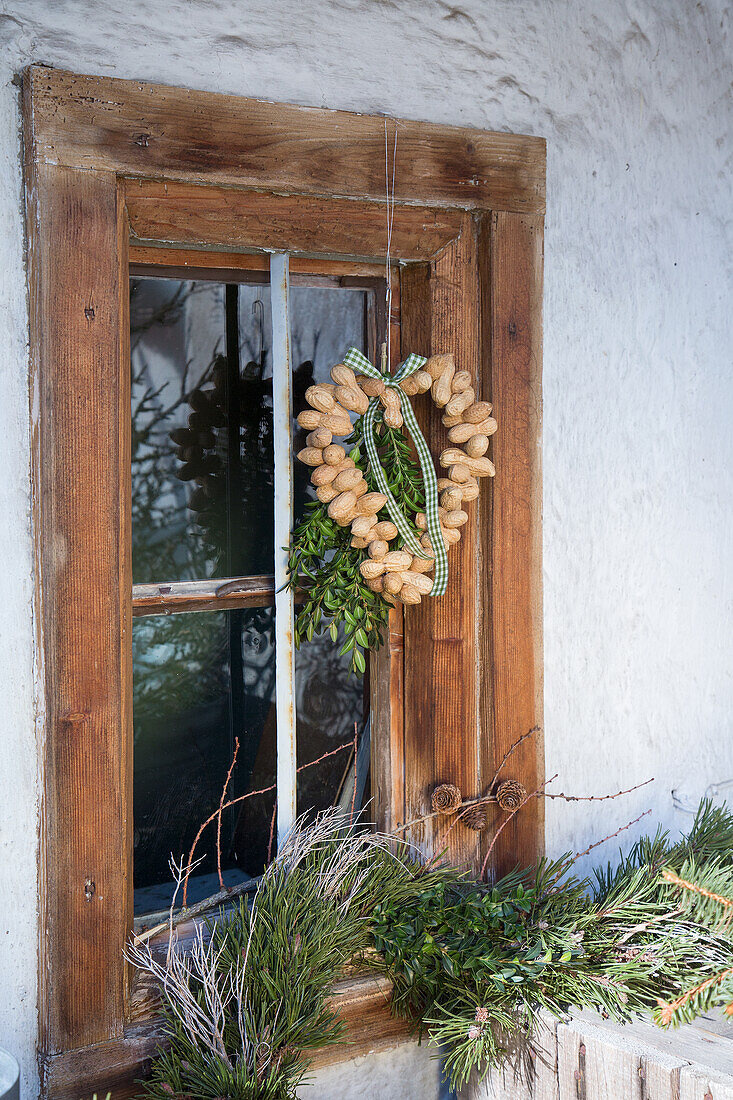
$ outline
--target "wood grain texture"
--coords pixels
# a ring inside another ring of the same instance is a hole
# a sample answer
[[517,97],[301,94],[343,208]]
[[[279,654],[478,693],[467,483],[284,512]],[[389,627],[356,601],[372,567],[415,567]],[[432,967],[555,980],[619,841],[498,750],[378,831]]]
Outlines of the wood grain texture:
[[[527,731],[542,724],[541,439],[541,334],[543,225],[540,217],[497,213],[484,219],[480,236],[481,270],[485,319],[484,336],[489,373],[486,397],[493,402],[500,429],[492,439],[492,457],[496,465],[489,511],[489,559],[483,573],[488,579],[490,636],[485,653],[493,674],[482,695],[483,729],[492,731],[482,750],[492,763],[482,768],[489,778],[509,746]],[[517,865],[529,865],[542,851],[544,832],[544,800],[533,798],[504,829],[494,851],[494,870],[500,875]],[[523,743],[507,764],[502,776],[519,779],[530,793],[542,783],[544,746],[541,731]],[[504,817],[497,809],[494,822],[497,826]]]
[[134,585],[132,589],[132,615],[136,617],[173,613],[205,611],[257,606],[272,606],[274,602],[275,588],[273,576],[261,576],[200,581],[190,581]]
[[[64,166],[105,169],[122,175],[224,184],[301,194],[379,200],[384,196],[384,118],[288,105],[109,78],[84,76],[34,65],[24,77],[33,90],[33,147],[40,160]],[[544,210],[545,140],[399,119],[399,165],[395,195],[397,202],[449,207],[540,212]]]
[[[140,1095],[140,1081],[149,1075],[154,1054],[166,1045],[162,1018],[156,1017],[127,1026],[121,1037],[78,1050],[74,1050],[41,1059],[42,1095],[50,1100],[75,1100],[95,1094],[102,1097],[110,1090],[114,1100],[129,1100]],[[312,1069],[388,1048],[407,1039],[411,1033],[408,1024],[390,1013],[391,986],[385,979],[371,976],[344,978],[335,984],[328,1002],[345,1024],[344,1038],[339,1043],[313,1053]]]
[[[238,248],[274,248],[295,252],[377,257],[386,256],[385,201],[373,202],[236,190],[232,188],[137,179],[125,181],[127,205],[133,237],[142,240]],[[403,206],[394,220],[390,254],[397,260],[427,260],[458,234],[460,212],[433,207]]]
[[[172,270],[165,274],[170,277],[240,282],[253,275],[262,277],[263,282],[269,280],[269,255],[262,253],[232,252],[198,248],[194,246],[178,247],[130,242],[130,265],[132,274],[156,274],[155,268],[163,266]],[[385,270],[384,262],[369,262],[349,260],[316,259],[296,255],[291,257],[291,285],[297,285],[302,277],[320,274],[336,279],[353,277],[383,279]]]
[[123,436],[129,429],[129,363],[119,364],[126,345],[123,332],[128,284],[121,286],[118,259],[126,254],[119,236],[123,222],[115,177],[107,173],[41,168],[29,174],[30,258],[35,493],[40,643],[43,669],[42,696],[45,785],[42,826],[41,1050],[49,1053],[121,1035],[124,1004],[124,968],[121,951],[128,925],[128,775],[129,713],[123,681],[129,674],[129,511],[121,500],[120,470],[126,462],[123,486],[129,477],[129,452]]
[[[476,647],[483,623],[483,609],[479,600],[478,555],[479,532],[473,508],[472,521],[463,528],[461,541],[449,549],[450,578],[445,596],[405,610],[405,751],[406,817],[411,820],[428,812],[432,788],[438,783],[455,783],[466,798],[480,795],[478,686],[480,673]],[[471,215],[465,215],[460,236],[422,273],[408,274],[403,282],[403,354],[414,350],[425,354],[454,353],[458,368],[468,370],[480,384],[480,334],[478,260],[478,243]],[[448,856],[456,865],[478,866],[479,836],[460,823],[448,832],[445,818],[435,818],[409,833],[427,855],[447,847]],[[447,444],[447,431],[441,423],[442,411],[428,401],[415,404],[435,457]]]

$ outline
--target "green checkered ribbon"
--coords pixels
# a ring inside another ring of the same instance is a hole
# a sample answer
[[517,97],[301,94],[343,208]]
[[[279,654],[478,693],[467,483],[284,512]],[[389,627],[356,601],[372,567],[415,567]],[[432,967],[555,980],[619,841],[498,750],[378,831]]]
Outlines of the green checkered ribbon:
[[[418,455],[425,491],[425,510],[427,529],[434,552],[435,564],[434,581],[431,596],[440,596],[445,592],[448,578],[448,565],[447,550],[439,523],[437,478],[431,454],[406,394],[400,388],[399,392],[402,414]],[[415,555],[425,558],[429,556],[418,541],[389,486],[386,475],[380,463],[373,428],[382,405],[378,398],[372,398],[363,419],[364,442],[374,476],[380,490],[387,498],[386,507],[405,544]],[[383,374],[355,347],[350,347],[342,362],[358,372],[383,381],[388,388],[399,389],[399,382],[423,367],[426,357],[411,353],[393,375]]]

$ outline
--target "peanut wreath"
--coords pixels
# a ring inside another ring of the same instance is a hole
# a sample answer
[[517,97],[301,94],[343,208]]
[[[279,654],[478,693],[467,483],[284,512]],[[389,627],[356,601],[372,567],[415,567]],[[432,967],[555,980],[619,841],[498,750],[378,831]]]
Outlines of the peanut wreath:
[[[365,552],[359,569],[369,589],[389,603],[419,604],[424,596],[443,592],[448,574],[440,572],[440,559],[447,547],[460,541],[460,529],[469,521],[464,505],[479,496],[478,478],[495,475],[494,465],[486,456],[490,436],[498,429],[489,402],[477,401],[469,371],[456,371],[453,355],[410,356],[394,375],[379,372],[354,348],[331,371],[332,384],[317,383],[304,394],[311,408],[300,413],[297,423],[308,432],[307,446],[297,454],[300,461],[313,468],[311,475],[318,500],[327,506],[328,516],[341,527],[351,527],[351,547]],[[363,418],[371,471],[377,479],[382,475],[373,438],[369,447],[371,427],[382,422],[390,429],[401,429],[405,421],[421,459],[422,473],[427,489],[434,483],[437,507],[405,516],[403,505],[383,480],[384,492],[370,490],[364,470],[334,437],[348,437],[354,430],[349,414]],[[448,475],[437,480],[427,448],[407,398],[430,391],[435,405],[444,410],[443,420],[451,446],[441,452],[439,462]],[[390,546],[399,537],[397,549]]]

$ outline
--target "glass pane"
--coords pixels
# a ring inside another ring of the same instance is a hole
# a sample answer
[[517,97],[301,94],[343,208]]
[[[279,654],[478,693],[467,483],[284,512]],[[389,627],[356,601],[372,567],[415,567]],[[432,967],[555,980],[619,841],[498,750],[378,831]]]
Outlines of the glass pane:
[[[135,583],[215,578],[273,573],[273,511],[272,386],[263,365],[267,351],[262,338],[269,322],[262,311],[247,316],[247,331],[239,332],[238,287],[211,282],[196,282],[144,277],[131,279],[132,468],[133,579]],[[239,349],[244,343],[258,346],[258,361],[241,356]],[[270,302],[266,286],[249,288],[261,303]]]
[[[261,285],[235,285],[142,277],[131,279],[132,484],[133,580],[137,583],[215,578],[272,573],[273,563],[273,493],[272,382],[270,349],[271,317],[268,287]],[[330,381],[330,370],[351,343],[366,351],[368,290],[337,287],[294,286],[291,290],[294,418],[306,407],[305,392],[315,381]],[[307,467],[295,462],[295,521],[300,519],[305,501],[314,498]],[[304,447],[306,433],[293,421],[293,453]]]
[[[340,362],[349,346],[355,346],[367,354],[367,310],[371,291],[340,287],[332,288],[296,286],[291,289],[291,324],[294,373],[293,399],[294,417],[309,406],[305,400],[305,390],[315,382],[331,382],[330,371],[335,364]],[[296,524],[302,519],[305,502],[316,499],[314,489],[310,482],[310,470],[296,460],[294,466],[294,520]],[[306,446],[306,432],[293,420],[293,455]]]
[[[335,644],[327,634],[315,638],[297,651],[295,677],[297,757],[299,766],[313,761],[344,744],[353,742],[355,722],[359,736],[363,731],[365,712],[363,679],[350,672],[350,654],[338,656],[344,640],[341,636]],[[353,754],[347,749],[299,772],[297,787],[297,805],[299,815],[308,809],[321,810],[336,803],[343,788],[353,789]],[[350,805],[348,793],[345,801]]]
[[[270,607],[135,619],[133,626],[134,814],[134,877],[136,914],[167,907],[171,894],[170,856],[187,856],[198,828],[218,806],[237,735],[240,741],[239,760],[230,784],[230,797],[274,784],[275,758],[273,611]],[[234,806],[222,819],[222,862],[229,884],[261,871],[265,863],[274,795],[270,793]],[[216,824],[205,831],[196,855],[204,856],[189,890],[189,900],[207,896],[216,891]]]

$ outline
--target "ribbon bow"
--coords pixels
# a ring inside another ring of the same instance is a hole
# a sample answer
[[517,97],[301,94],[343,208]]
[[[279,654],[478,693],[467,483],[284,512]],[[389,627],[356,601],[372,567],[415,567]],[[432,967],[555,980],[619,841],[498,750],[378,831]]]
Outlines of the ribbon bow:
[[[425,507],[426,521],[435,560],[434,584],[430,594],[438,597],[445,592],[448,578],[448,565],[447,552],[439,521],[437,480],[432,457],[407,396],[399,387],[400,382],[422,368],[427,358],[414,353],[410,354],[393,375],[380,373],[356,347],[350,347],[343,359],[344,364],[361,373],[382,380],[387,388],[399,389],[402,414],[418,455],[425,491]],[[386,475],[380,463],[374,432],[375,421],[380,408],[379,398],[370,398],[369,407],[363,418],[363,431],[365,445],[374,476],[380,490],[387,499],[386,507],[406,546],[417,556],[424,558],[429,556],[416,538],[411,526],[390,489]]]

